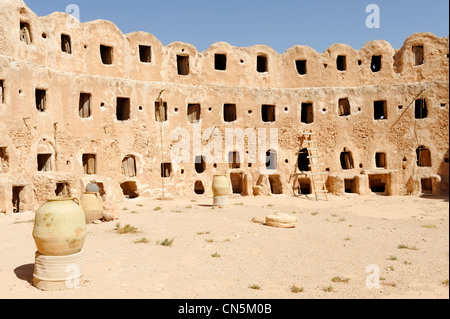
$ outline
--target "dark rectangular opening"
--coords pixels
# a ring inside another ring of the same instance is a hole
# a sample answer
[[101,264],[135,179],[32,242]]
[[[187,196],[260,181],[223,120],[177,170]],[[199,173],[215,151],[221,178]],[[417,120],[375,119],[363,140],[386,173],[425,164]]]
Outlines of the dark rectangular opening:
[[202,174],[206,170],[206,166],[205,157],[203,156],[196,156],[195,161],[195,169],[198,174]]
[[7,147],[0,147],[0,174],[3,173],[7,173],[9,170],[9,156],[7,151]]
[[161,166],[161,177],[164,178],[169,178],[171,176],[172,170],[172,164],[170,163],[162,163]]
[[283,189],[281,179],[279,175],[270,175],[269,178],[269,180],[271,191],[272,194],[277,195],[283,194]]
[[215,70],[219,70],[223,71],[226,70],[227,66],[227,56],[224,54],[215,54]]
[[380,55],[373,55],[371,61],[371,71],[375,73],[380,71],[382,66],[382,56]]
[[386,154],[387,153],[376,153],[375,159],[376,163],[376,167],[379,168],[385,168],[387,167]]
[[201,105],[199,104],[189,104],[187,110],[187,116],[190,123],[196,123],[200,121],[201,115]]
[[276,118],[276,114],[275,109],[276,111],[276,106],[274,105],[262,105],[262,121],[265,122],[275,122]]
[[80,118],[89,118],[91,115],[91,94],[89,93],[80,93],[79,104],[79,114]]
[[157,102],[159,101],[155,102],[155,120],[158,122],[166,122],[168,118],[167,115],[167,102]]
[[268,72],[268,60],[267,56],[263,55],[258,55],[257,58],[257,71],[261,73]]
[[232,188],[233,194],[241,194],[243,191],[243,174],[241,173],[232,173],[231,172],[230,177]]
[[35,99],[36,107],[38,111],[43,112],[46,110],[46,90],[42,89],[36,89],[35,92]]
[[431,195],[432,193],[432,179],[430,178],[422,178],[421,180],[421,184],[422,194],[427,195]]
[[47,172],[52,170],[52,165],[51,160],[52,154],[38,154],[37,157],[38,171],[43,172]]
[[385,101],[374,101],[374,119],[377,120],[386,120],[387,118],[387,102]]
[[413,45],[412,50],[414,57],[414,65],[416,66],[424,64],[424,47],[422,46],[414,46]]
[[97,170],[96,163],[96,155],[94,154],[83,154],[82,157],[82,159],[84,174],[88,175],[92,175],[96,174]]
[[299,181],[299,194],[306,195],[312,194],[311,180],[308,178],[299,178],[298,183]]
[[342,99],[339,99],[338,106],[339,112],[339,116],[347,116],[351,115],[351,110],[350,103],[347,97]]
[[342,71],[346,71],[347,67],[346,60],[346,56],[342,55],[339,55],[337,58],[336,62],[337,66],[337,70]]
[[189,56],[183,55],[177,55],[177,67],[178,75],[189,75],[190,69],[189,60]]
[[32,41],[31,30],[30,25],[26,22],[20,21],[20,41],[30,44]]
[[311,162],[309,158],[309,152],[307,148],[303,148],[305,149],[301,149],[298,154],[298,162],[297,164],[299,171],[303,172],[310,171],[311,171],[310,164],[311,166]]
[[71,40],[70,36],[65,34],[61,34],[61,48],[62,52],[69,53],[67,54],[72,54],[71,41]]
[[4,80],[0,80],[0,104],[3,104],[4,102]]
[[386,185],[387,175],[369,175],[369,186],[371,190],[373,193],[384,194],[386,193]]
[[70,188],[69,184],[65,182],[60,182],[62,183],[57,183],[56,186],[55,192],[56,196],[60,196],[65,197],[72,195],[70,193]]
[[22,207],[23,199],[24,193],[23,195],[24,187],[25,186],[13,186],[12,189],[12,197],[13,213],[18,213],[22,212]]
[[141,45],[139,45],[139,50],[140,62],[145,63],[151,63],[151,46]]
[[205,193],[205,189],[202,182],[200,181],[196,181],[194,187],[194,191],[196,195],[203,195]]
[[306,124],[310,124],[314,122],[314,112],[313,103],[302,103],[301,108],[301,122]]
[[239,169],[241,166],[241,161],[239,152],[230,152],[228,156],[228,158],[229,168],[234,169]]
[[307,61],[305,60],[297,60],[296,63],[296,68],[299,75],[303,75],[307,74]]
[[108,46],[104,45],[100,45],[100,52],[102,63],[106,65],[111,65],[113,62],[113,47]]
[[233,122],[237,120],[237,111],[236,104],[225,104],[224,107],[224,121],[227,122]]
[[354,179],[346,179],[344,180],[345,188],[345,193],[357,193],[356,182],[357,181],[353,178]]
[[128,181],[120,184],[124,197],[130,199],[137,198],[139,197],[139,193],[136,182],[132,181]]
[[343,170],[349,170],[354,168],[354,163],[352,153],[346,148],[344,148],[344,150],[341,154],[340,156],[341,166]]
[[415,119],[422,119],[427,118],[428,114],[426,99],[419,99],[415,101]]
[[266,153],[266,169],[271,170],[276,170],[278,166],[278,156],[276,151],[274,150],[268,150]]
[[423,146],[419,146],[416,151],[417,159],[417,166],[422,167],[431,167],[432,165],[431,158],[431,154],[430,150],[427,147]]
[[116,114],[117,120],[122,121],[126,121],[130,119],[131,107],[130,102],[130,98],[123,98],[119,97],[117,98],[116,107]]

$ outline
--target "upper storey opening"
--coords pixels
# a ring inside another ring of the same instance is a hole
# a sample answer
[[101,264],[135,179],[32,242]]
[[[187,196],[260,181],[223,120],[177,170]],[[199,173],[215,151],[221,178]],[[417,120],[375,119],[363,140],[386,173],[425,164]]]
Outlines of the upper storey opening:
[[112,47],[105,45],[100,45],[100,52],[102,63],[106,65],[110,65],[113,64],[113,47]]
[[422,45],[418,45],[420,46],[413,46],[412,49],[414,56],[414,65],[417,66],[424,64],[424,46]]
[[347,59],[345,55],[339,55],[336,60],[337,70],[342,71],[346,71],[347,69]]
[[184,76],[189,75],[190,71],[189,56],[187,55],[177,55],[177,67],[178,75],[182,75]]
[[20,21],[20,41],[24,42],[27,44],[31,44],[32,42],[31,29],[29,23],[28,23],[24,21]]
[[61,34],[61,48],[62,52],[64,52],[68,54],[72,54],[72,51],[71,40],[70,36],[65,34]]
[[145,63],[151,63],[152,61],[152,53],[151,46],[145,45],[139,45],[139,50],[140,62]]
[[226,54],[215,54],[215,70],[225,71],[227,68],[227,58]]
[[259,54],[257,57],[257,70],[259,73],[263,73],[268,72],[268,58],[267,56],[263,54]]

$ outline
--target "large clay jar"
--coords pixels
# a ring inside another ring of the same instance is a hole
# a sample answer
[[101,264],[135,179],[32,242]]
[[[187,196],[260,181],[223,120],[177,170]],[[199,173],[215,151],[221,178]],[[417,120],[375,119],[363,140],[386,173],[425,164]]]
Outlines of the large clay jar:
[[85,218],[83,210],[76,199],[68,197],[56,197],[50,199],[39,208],[36,213],[33,231],[33,236],[39,253],[48,256],[65,256],[79,253],[83,247],[87,232]]
[[101,219],[103,214],[103,202],[101,197],[99,193],[85,192],[81,197],[80,201],[80,205],[84,212],[86,224],[90,224],[97,220]]
[[230,183],[226,175],[216,175],[213,179],[212,189],[214,196],[214,206],[217,206],[222,207],[228,205],[228,196],[230,192]]
[[212,189],[214,196],[228,196],[230,191],[230,183],[226,175],[215,175],[213,179]]

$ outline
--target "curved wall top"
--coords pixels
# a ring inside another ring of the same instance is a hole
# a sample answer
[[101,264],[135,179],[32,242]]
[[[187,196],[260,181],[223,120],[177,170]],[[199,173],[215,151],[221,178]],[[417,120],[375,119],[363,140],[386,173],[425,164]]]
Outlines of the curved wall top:
[[[0,54],[14,59],[59,71],[91,75],[124,78],[138,81],[167,82],[185,85],[223,85],[278,88],[324,87],[347,87],[377,84],[390,84],[422,81],[426,79],[435,80],[448,80],[448,38],[441,38],[429,33],[416,33],[407,38],[402,48],[395,51],[387,41],[377,40],[366,43],[359,51],[345,44],[333,44],[321,54],[309,47],[298,45],[292,47],[281,55],[266,45],[257,45],[245,48],[234,47],[224,42],[215,43],[203,52],[198,52],[193,45],[180,42],[175,42],[165,46],[153,35],[143,32],[136,32],[124,35],[111,21],[99,20],[83,23],[76,21],[67,13],[56,12],[44,17],[38,17],[22,1],[2,0],[0,15]],[[20,41],[20,31],[25,25],[29,30],[31,44]],[[70,38],[71,54],[62,51],[62,36]],[[416,54],[414,47],[423,47],[423,64],[416,65]],[[181,68],[188,68],[187,74],[179,74],[180,69],[179,63],[186,63]],[[102,61],[102,54],[109,56],[110,61]],[[377,62],[379,70],[372,64]]]

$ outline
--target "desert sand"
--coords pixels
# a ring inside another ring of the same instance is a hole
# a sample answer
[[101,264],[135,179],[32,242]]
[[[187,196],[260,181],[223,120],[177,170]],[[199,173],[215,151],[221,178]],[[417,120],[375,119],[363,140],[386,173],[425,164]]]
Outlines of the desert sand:
[[[117,203],[121,215],[117,221],[88,225],[88,234],[85,241],[86,263],[80,287],[72,290],[49,292],[39,290],[31,285],[36,247],[32,235],[34,212],[0,216],[0,298],[57,299],[204,299],[342,299],[449,298],[449,198],[406,196],[330,197],[329,201],[316,201],[310,198],[281,195],[266,197],[231,197],[229,206],[222,209],[212,207],[212,198],[199,197],[164,201],[150,198],[140,198]],[[264,217],[275,212],[286,213],[298,217],[298,227],[290,229],[275,228],[252,222],[253,217]],[[376,265],[380,271],[380,288],[368,288],[365,281],[372,273],[366,272],[368,265]],[[135,233],[119,234],[116,230],[117,222],[122,227],[128,224],[137,228]],[[165,238],[174,240],[171,246],[160,245]],[[302,291],[297,293],[290,291],[294,285]]]

